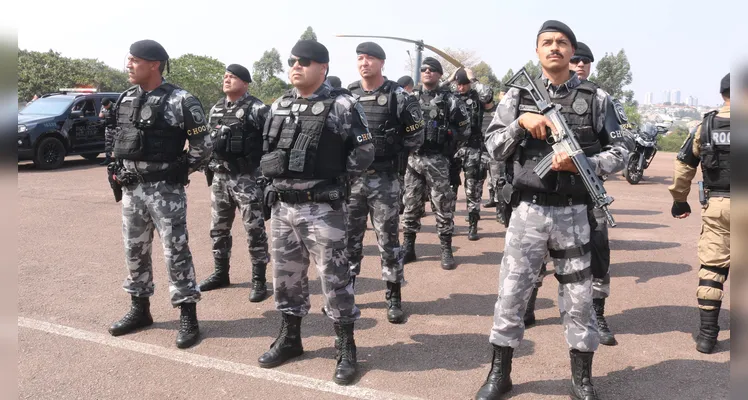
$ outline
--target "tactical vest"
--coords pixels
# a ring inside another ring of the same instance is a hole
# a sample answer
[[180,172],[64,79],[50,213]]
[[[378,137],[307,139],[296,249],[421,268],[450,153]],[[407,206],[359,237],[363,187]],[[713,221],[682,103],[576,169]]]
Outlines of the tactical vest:
[[458,94],[459,98],[465,103],[470,114],[471,128],[471,134],[467,142],[467,146],[478,149],[481,148],[483,141],[482,129],[483,117],[483,106],[476,91],[472,89],[466,94]]
[[234,163],[242,157],[247,163],[248,171],[239,171],[245,173],[251,172],[258,166],[262,152],[262,127],[256,127],[249,123],[247,119],[253,105],[260,101],[251,95],[239,101],[234,107],[226,108],[224,98],[215,105],[209,121],[212,136],[214,143],[214,149],[213,158]]
[[368,125],[376,150],[374,165],[393,160],[403,148],[400,125],[397,119],[397,102],[394,90],[397,86],[397,82],[386,81],[378,91],[368,94],[360,87],[360,81],[350,84],[348,88],[364,109]]
[[187,134],[177,126],[170,126],[165,117],[165,110],[168,105],[167,101],[173,92],[179,88],[171,84],[165,83],[149,93],[145,93],[137,86],[132,87],[123,94],[117,104],[116,109],[117,126],[121,128],[114,138],[114,154],[116,158],[138,161],[169,162],[175,162],[183,153]]
[[419,91],[415,91],[414,94],[419,100],[425,123],[424,130],[424,142],[420,150],[427,153],[445,153],[447,145],[449,130],[447,116],[448,118],[448,105],[446,97],[447,91],[438,89],[433,97],[429,94]]
[[700,153],[704,184],[707,189],[718,191],[730,191],[730,118],[717,117],[718,111],[713,111],[707,115],[702,126],[702,130],[700,138]]
[[[544,140],[539,140],[532,138],[529,132],[525,132],[526,141],[520,145],[515,153],[513,169],[514,176],[512,182],[515,188],[521,191],[548,193],[558,193],[568,195],[584,195],[587,191],[580,176],[567,171],[551,171],[542,179],[532,170],[542,158],[553,151],[552,147]],[[596,88],[594,84],[585,81],[563,97],[551,99],[553,103],[561,105],[561,112],[569,127],[576,135],[578,143],[588,157],[600,152],[601,146],[598,136],[594,129],[593,116],[593,108],[595,104]],[[523,90],[519,104],[519,115],[529,112],[538,112],[534,102],[528,93]]]
[[[330,131],[325,122],[337,96],[348,91],[339,89],[331,91],[330,97],[312,101],[302,98],[294,99],[290,91],[283,96],[273,114],[273,118],[266,137],[267,149],[273,152],[262,157],[266,160],[272,158],[280,163],[280,173],[270,177],[301,179],[335,179],[346,172],[346,147],[342,135]],[[267,175],[263,165],[263,173]]]

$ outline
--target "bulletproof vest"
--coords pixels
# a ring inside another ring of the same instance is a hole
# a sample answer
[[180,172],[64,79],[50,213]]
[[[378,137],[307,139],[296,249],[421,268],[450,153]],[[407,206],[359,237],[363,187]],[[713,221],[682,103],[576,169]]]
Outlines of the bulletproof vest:
[[487,131],[488,127],[492,121],[497,107],[495,106],[490,110],[488,110],[484,111],[483,116],[481,127],[482,131],[485,132]]
[[138,161],[171,162],[176,161],[183,153],[187,134],[177,126],[170,126],[165,117],[165,111],[168,99],[177,87],[169,83],[165,83],[148,93],[143,92],[139,86],[130,87],[121,97],[116,107],[117,126],[121,128],[114,138],[114,154],[116,158],[126,159]]
[[112,104],[109,109],[101,108],[102,119],[106,127],[111,127],[115,125],[116,121],[116,116],[114,112],[114,104]]
[[482,133],[483,113],[483,106],[480,100],[477,92],[473,89],[472,89],[465,94],[458,94],[458,96],[466,105],[466,107],[470,115],[471,127],[471,134],[467,142],[467,145],[474,148],[480,148],[483,141]]
[[353,96],[357,98],[365,112],[369,129],[376,149],[375,162],[390,160],[397,156],[403,147],[402,138],[400,134],[400,125],[397,119],[397,101],[394,91],[397,87],[397,82],[387,81],[374,93],[367,94],[360,86],[360,82],[355,82],[348,86]]
[[[587,191],[581,177],[570,172],[562,171],[551,171],[542,179],[532,170],[542,158],[553,151],[552,147],[544,140],[539,140],[532,138],[529,132],[525,132],[525,138],[516,151],[513,164],[513,184],[515,188],[526,191],[559,193],[573,195],[584,195]],[[592,83],[585,81],[564,96],[551,99],[553,103],[561,106],[561,112],[569,127],[576,135],[577,140],[585,155],[589,157],[600,152],[601,145],[597,134],[594,130],[593,117],[593,108],[595,104],[596,87]],[[539,112],[528,92],[523,91],[520,98],[519,107],[519,115],[529,112]]]
[[209,122],[214,143],[214,150],[213,157],[219,160],[234,162],[241,158],[245,158],[252,170],[258,166],[262,153],[262,127],[257,127],[249,123],[247,119],[255,102],[261,101],[252,96],[247,96],[232,107],[226,107],[224,99],[220,100],[214,107]]
[[277,177],[299,179],[334,179],[345,173],[347,153],[344,140],[341,135],[331,131],[326,124],[326,120],[335,101],[336,97],[342,93],[350,93],[346,90],[334,89],[327,98],[310,101],[303,98],[294,99],[290,91],[282,97],[273,113],[273,118],[267,134],[268,150],[282,152],[281,159],[283,170]]
[[426,93],[419,91],[415,91],[414,94],[419,100],[425,123],[424,130],[424,142],[421,148],[422,151],[443,153],[449,139],[449,130],[447,118],[448,114],[448,105],[446,95],[450,92],[438,89],[436,92]]
[[717,117],[718,111],[713,111],[707,115],[702,126],[702,130],[700,138],[700,154],[704,183],[705,187],[711,190],[730,191],[730,118]]

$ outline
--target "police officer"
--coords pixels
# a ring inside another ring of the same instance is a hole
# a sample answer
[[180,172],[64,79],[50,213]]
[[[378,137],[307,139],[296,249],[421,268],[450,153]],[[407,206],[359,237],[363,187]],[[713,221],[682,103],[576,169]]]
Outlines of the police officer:
[[[543,180],[532,171],[538,161],[553,151],[546,141],[547,128],[556,129],[547,117],[531,111],[535,105],[528,93],[512,87],[502,99],[486,135],[486,146],[489,153],[498,160],[511,160],[513,164],[514,209],[506,235],[506,245],[501,265],[499,295],[495,307],[494,322],[490,338],[493,348],[492,366],[485,382],[477,394],[477,399],[495,399],[512,388],[510,373],[513,351],[522,339],[524,331],[523,316],[544,258],[548,251],[554,260],[559,288],[559,307],[570,352],[572,376],[571,394],[574,399],[597,399],[591,380],[592,358],[600,340],[592,307],[592,278],[589,253],[590,229],[587,210],[590,198],[574,164],[568,154],[554,154],[552,170]],[[566,24],[551,20],[543,24],[536,39],[536,49],[543,72],[542,83],[548,90],[552,102],[561,105],[561,111],[597,174],[612,173],[622,168],[628,151],[619,141],[620,133],[607,131],[605,119],[617,117],[607,112],[608,96],[590,83],[582,82],[568,66],[577,44],[574,34]]]
[[456,81],[457,97],[465,103],[469,112],[471,121],[470,135],[467,141],[463,141],[454,158],[460,159],[465,179],[465,190],[469,222],[468,239],[472,241],[479,239],[477,232],[477,225],[480,218],[480,208],[484,181],[486,177],[487,171],[484,167],[483,156],[484,152],[482,124],[484,110],[493,108],[493,91],[489,86],[481,84],[474,76],[473,71],[469,68],[460,69],[454,74],[454,83]]
[[404,253],[404,263],[416,260],[415,247],[416,234],[421,228],[421,219],[425,210],[424,195],[428,192],[436,216],[437,230],[441,245],[441,268],[449,270],[457,267],[452,252],[452,235],[454,227],[453,219],[456,196],[450,185],[449,169],[455,141],[467,140],[470,134],[470,118],[464,103],[447,89],[440,87],[439,82],[444,70],[438,60],[426,56],[420,68],[423,87],[413,92],[419,101],[425,122],[424,144],[409,157],[407,170],[405,176],[405,210],[403,214]]
[[668,187],[674,201],[672,208],[673,217],[681,219],[688,217],[691,212],[687,199],[696,170],[700,163],[703,176],[703,192],[699,194],[702,207],[702,230],[698,245],[698,256],[700,264],[697,300],[700,313],[700,329],[696,341],[696,350],[702,353],[712,353],[716,344],[719,330],[718,319],[724,294],[723,287],[730,269],[730,73],[721,80],[720,91],[725,104],[719,109],[706,114],[702,122],[693,134],[688,137],[678,154],[675,162],[673,184]]
[[103,120],[105,128],[105,159],[98,165],[108,165],[112,160],[111,156],[112,151],[114,126],[116,125],[116,115],[113,111],[113,104],[111,100],[106,98],[101,101],[102,107],[99,114],[99,118]]
[[[152,40],[143,40],[131,44],[127,65],[129,80],[134,85],[121,95],[116,105],[117,125],[114,138],[114,154],[120,167],[115,175],[123,190],[122,205],[125,260],[129,273],[123,287],[132,297],[131,310],[108,330],[114,336],[122,335],[153,323],[149,307],[149,297],[154,294],[153,272],[151,256],[153,230],[157,229],[164,248],[164,255],[169,275],[169,289],[172,306],[181,308],[180,327],[176,341],[177,348],[188,348],[197,342],[200,333],[196,313],[196,304],[200,299],[200,292],[196,281],[192,257],[188,244],[185,185],[189,174],[203,167],[211,153],[213,145],[204,111],[199,101],[186,91],[162,79],[164,68],[168,68],[168,54],[160,44]],[[185,140],[189,142],[189,149],[184,152]]]
[[339,77],[335,76],[328,76],[327,79],[331,86],[338,89],[342,88],[342,83]]
[[413,91],[414,86],[414,82],[412,77],[408,75],[405,75],[398,79],[397,84],[402,88],[408,93],[412,93]]
[[354,322],[361,314],[354,301],[353,282],[346,257],[347,233],[346,229],[348,188],[350,183],[369,168],[375,156],[363,109],[346,89],[333,89],[325,80],[329,67],[329,54],[325,46],[313,40],[301,40],[293,47],[289,61],[289,77],[293,87],[272,105],[264,133],[266,153],[262,158],[261,167],[264,175],[273,179],[273,184],[266,190],[265,205],[272,208],[272,253],[276,305],[283,319],[279,336],[268,351],[259,358],[260,367],[275,367],[303,353],[299,324],[310,309],[307,272],[311,258],[317,267],[325,300],[324,313],[333,320],[336,334],[337,365],[333,380],[339,384],[350,384],[356,376],[356,348],[353,335]]
[[230,282],[229,275],[232,240],[231,228],[238,208],[245,228],[252,264],[252,285],[249,297],[250,302],[260,302],[266,298],[266,268],[268,261],[268,246],[262,211],[263,188],[257,182],[261,175],[258,168],[262,151],[262,135],[269,108],[247,92],[251,77],[249,71],[239,64],[227,65],[223,80],[223,91],[227,95],[215,104],[208,115],[214,144],[213,155],[206,172],[211,189],[212,217],[210,233],[215,266],[215,272],[199,284],[202,292],[228,286]]
[[359,274],[363,255],[363,240],[367,226],[367,218],[370,217],[377,238],[381,256],[382,278],[386,283],[387,318],[390,323],[404,323],[404,316],[401,306],[401,285],[404,279],[398,232],[401,191],[399,175],[407,165],[408,154],[423,144],[423,118],[418,100],[406,92],[395,82],[386,79],[382,74],[386,56],[384,51],[377,43],[363,42],[356,47],[358,69],[362,79],[349,85],[348,88],[364,109],[376,152],[375,161],[353,184],[349,203],[347,256],[353,278]]
[[[504,226],[508,226],[508,216],[511,212],[511,208],[503,198],[501,190],[508,181],[506,163],[501,162],[489,157],[488,167],[489,183],[488,181],[489,197],[483,206],[487,208],[496,208],[496,220]],[[492,108],[485,110],[483,121],[483,131],[485,133],[493,118],[497,107],[495,103]]]

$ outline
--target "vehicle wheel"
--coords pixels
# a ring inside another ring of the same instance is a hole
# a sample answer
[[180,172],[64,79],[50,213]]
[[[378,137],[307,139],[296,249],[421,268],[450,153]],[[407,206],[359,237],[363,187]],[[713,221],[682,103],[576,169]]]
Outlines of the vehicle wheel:
[[81,156],[85,159],[91,161],[93,161],[97,159],[100,153],[90,153],[86,154],[82,154]]
[[37,168],[44,169],[55,169],[60,167],[64,162],[66,152],[65,147],[61,141],[54,137],[50,137],[43,139],[37,147],[36,153],[33,161]]
[[638,163],[640,155],[637,153],[630,156],[628,164],[624,170],[624,175],[627,181],[631,184],[638,184],[643,176],[643,170],[638,170]]

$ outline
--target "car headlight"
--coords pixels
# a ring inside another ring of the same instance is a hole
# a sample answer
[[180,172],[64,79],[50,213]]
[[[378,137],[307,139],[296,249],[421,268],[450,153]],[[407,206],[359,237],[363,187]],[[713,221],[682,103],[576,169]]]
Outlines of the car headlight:
[[22,133],[27,131],[27,127],[24,125],[18,125],[18,133]]

